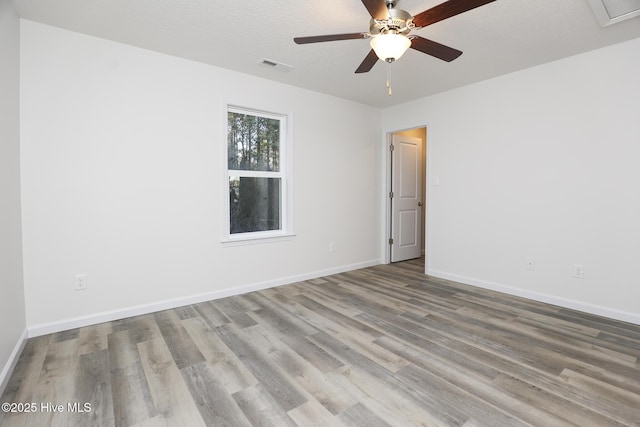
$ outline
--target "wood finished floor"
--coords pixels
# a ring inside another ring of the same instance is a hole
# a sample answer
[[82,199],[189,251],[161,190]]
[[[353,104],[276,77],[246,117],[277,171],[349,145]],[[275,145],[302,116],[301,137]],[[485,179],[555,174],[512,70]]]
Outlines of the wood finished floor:
[[[419,260],[374,267],[266,290],[30,339],[25,348],[0,402],[37,403],[36,413],[0,414],[0,426],[272,426],[521,426],[640,426],[640,327],[425,276]],[[90,403],[91,412],[70,413],[68,402]],[[64,412],[41,411],[45,402],[64,405]]]

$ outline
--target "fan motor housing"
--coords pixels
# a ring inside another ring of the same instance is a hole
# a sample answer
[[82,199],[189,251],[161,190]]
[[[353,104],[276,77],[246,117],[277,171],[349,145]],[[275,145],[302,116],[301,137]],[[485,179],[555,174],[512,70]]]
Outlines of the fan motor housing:
[[389,32],[393,32],[399,34],[408,35],[415,26],[412,21],[413,16],[407,12],[399,9],[392,8],[388,10],[389,14],[389,18],[384,20],[376,20],[372,18],[370,21],[370,33],[372,36]]

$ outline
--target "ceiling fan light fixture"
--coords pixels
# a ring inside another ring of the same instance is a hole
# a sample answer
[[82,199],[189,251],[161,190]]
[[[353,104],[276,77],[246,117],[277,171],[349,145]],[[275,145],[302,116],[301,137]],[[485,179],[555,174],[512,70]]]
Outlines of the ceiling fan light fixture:
[[380,59],[387,62],[393,62],[401,57],[411,45],[411,40],[404,35],[391,32],[382,33],[373,37],[370,42],[370,45]]

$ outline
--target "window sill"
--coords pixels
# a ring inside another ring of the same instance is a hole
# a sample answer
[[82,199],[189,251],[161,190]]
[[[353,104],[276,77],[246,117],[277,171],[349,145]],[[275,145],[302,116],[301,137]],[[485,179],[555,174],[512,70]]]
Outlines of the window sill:
[[294,234],[282,234],[284,235],[254,236],[245,236],[233,238],[233,237],[228,238],[221,241],[222,247],[230,247],[250,245],[280,242],[293,240],[296,235]]

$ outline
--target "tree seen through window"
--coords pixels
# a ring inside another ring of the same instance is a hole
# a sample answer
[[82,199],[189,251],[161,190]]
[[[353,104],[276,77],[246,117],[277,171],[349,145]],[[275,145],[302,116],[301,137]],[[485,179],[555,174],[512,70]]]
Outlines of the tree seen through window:
[[281,119],[231,110],[228,113],[227,129],[228,141],[228,160],[230,227],[231,234],[265,231],[282,229],[282,180],[280,164]]

